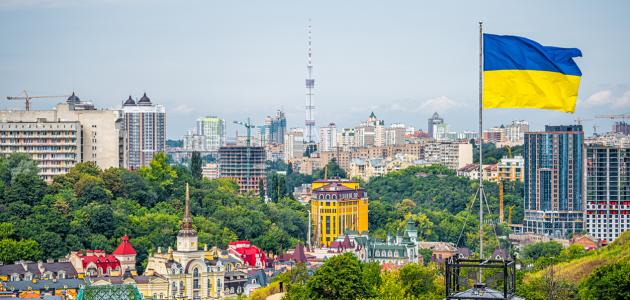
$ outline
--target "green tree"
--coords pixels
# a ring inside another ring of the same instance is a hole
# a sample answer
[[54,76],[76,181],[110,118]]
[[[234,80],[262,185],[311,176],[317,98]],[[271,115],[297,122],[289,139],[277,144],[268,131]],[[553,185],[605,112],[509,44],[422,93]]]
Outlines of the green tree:
[[405,291],[405,295],[409,297],[426,297],[429,295],[434,295],[438,292],[438,288],[435,284],[435,280],[436,272],[429,267],[425,267],[414,263],[406,265],[400,269],[400,278]]
[[30,240],[23,240],[17,241],[10,239],[2,239],[0,242],[0,262],[5,263],[12,263],[19,260],[36,260],[41,258],[42,253],[39,245],[36,241]]
[[324,177],[331,178],[347,178],[347,173],[341,168],[337,162],[336,158],[332,158],[323,169],[314,171],[313,176],[313,178],[318,179],[324,179]]
[[630,262],[624,261],[601,267],[597,269],[583,281],[579,288],[579,294],[581,299],[630,299]]
[[264,179],[261,178],[259,181],[258,190],[259,188],[259,196],[261,199],[265,199],[265,188]]
[[367,289],[366,293],[367,297],[375,297],[379,294],[379,290],[382,283],[381,272],[381,268],[380,264],[375,262],[365,263],[361,264],[362,270],[363,280],[365,283]]
[[99,177],[91,175],[86,174],[82,174],[79,179],[75,186],[75,192],[81,204],[85,205],[86,204],[94,201],[104,203],[109,203],[112,198],[112,192],[107,189],[104,184],[103,180]]
[[395,300],[408,299],[405,295],[405,290],[402,284],[398,271],[387,271],[382,274],[382,283],[379,289],[379,299],[384,300]]
[[15,229],[13,224],[9,222],[3,222],[1,223],[0,224],[0,239],[5,239],[9,238],[15,233]]
[[523,257],[531,259],[536,260],[541,257],[548,257],[546,258],[554,257],[558,257],[563,248],[561,244],[552,240],[551,242],[543,242],[530,244],[526,246],[523,250]]
[[190,167],[190,171],[193,177],[194,178],[200,180],[202,177],[202,160],[199,152],[197,151],[193,151],[191,159]]
[[30,205],[38,204],[46,192],[46,184],[37,175],[24,172],[15,174],[12,178],[10,185],[5,188],[4,199],[5,203],[9,203],[18,201],[22,201]]
[[140,173],[158,189],[161,199],[165,199],[169,197],[172,191],[171,189],[177,178],[177,172],[168,163],[166,153],[160,152],[155,154],[154,158],[150,163],[149,167],[144,167],[140,168]]
[[362,275],[361,264],[357,258],[351,253],[344,253],[344,254],[332,257],[321,266],[308,281],[307,286],[315,299],[359,299],[368,297],[369,295],[367,286]]

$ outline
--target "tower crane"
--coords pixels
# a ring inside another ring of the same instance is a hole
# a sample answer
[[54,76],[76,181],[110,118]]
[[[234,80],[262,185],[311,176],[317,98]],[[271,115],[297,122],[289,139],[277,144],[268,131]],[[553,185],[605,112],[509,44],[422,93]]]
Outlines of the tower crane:
[[[590,121],[594,121],[597,119],[593,118],[589,118],[585,119],[578,117],[574,120],[577,125],[582,125],[583,122]],[[596,135],[597,135],[597,128],[601,127],[593,123],[593,134]],[[597,116],[596,118],[598,118]]]
[[233,121],[234,124],[240,125],[245,127],[246,129],[246,161],[247,159],[246,166],[246,186],[249,191],[251,172],[250,162],[251,158],[251,129],[256,127],[252,124],[249,117],[246,122],[237,121]]
[[31,101],[32,99],[47,98],[66,98],[71,96],[69,95],[48,96],[30,96],[26,90],[23,90],[23,92],[24,96],[7,96],[7,100],[24,100],[25,102],[25,109],[26,111],[30,111]]
[[610,120],[618,119],[627,120],[625,119],[630,119],[630,113],[626,113],[622,114],[611,114],[597,115],[596,118],[603,119],[612,119]]
[[237,121],[233,121],[234,124],[240,125],[246,128],[246,146],[249,147],[251,146],[251,129],[256,127],[253,124],[252,125],[249,117],[246,122]]

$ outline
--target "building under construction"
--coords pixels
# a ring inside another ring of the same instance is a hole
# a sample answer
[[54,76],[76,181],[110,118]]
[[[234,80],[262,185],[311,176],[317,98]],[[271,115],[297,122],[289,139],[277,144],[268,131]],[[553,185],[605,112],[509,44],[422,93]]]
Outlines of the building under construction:
[[239,184],[240,192],[246,192],[253,191],[258,193],[261,179],[266,187],[266,169],[265,165],[266,159],[265,151],[264,147],[258,147],[236,146],[231,145],[229,146],[224,146],[219,149],[219,174],[221,178],[233,178]]

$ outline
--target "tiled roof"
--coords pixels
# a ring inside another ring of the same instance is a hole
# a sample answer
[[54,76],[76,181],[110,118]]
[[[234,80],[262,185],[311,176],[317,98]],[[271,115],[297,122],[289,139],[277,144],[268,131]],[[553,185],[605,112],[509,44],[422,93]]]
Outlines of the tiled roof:
[[[41,273],[37,262],[25,262],[24,264],[20,263],[4,265],[0,265],[0,275],[5,275],[9,276],[14,273],[22,275],[28,272],[34,275],[37,279],[42,273]],[[66,274],[66,278],[74,278],[77,276],[77,272],[70,262],[53,262],[51,263],[42,263],[43,268],[45,272],[49,271],[54,273],[58,273],[60,271],[64,271]]]
[[11,281],[3,282],[2,284],[7,291],[15,290],[20,291],[45,289],[47,286],[49,290],[50,289],[75,289],[87,284],[83,279],[59,279],[57,280],[37,280],[33,281],[31,280]]
[[117,255],[135,255],[136,253],[135,249],[133,247],[129,242],[129,237],[126,235],[122,237],[122,239],[121,243],[112,254]]

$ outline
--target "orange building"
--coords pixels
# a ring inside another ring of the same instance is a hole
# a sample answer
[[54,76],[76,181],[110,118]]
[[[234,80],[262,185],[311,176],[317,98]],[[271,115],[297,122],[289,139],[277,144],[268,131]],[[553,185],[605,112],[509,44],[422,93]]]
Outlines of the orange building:
[[337,237],[343,234],[347,230],[362,232],[368,232],[368,198],[365,190],[359,187],[359,183],[355,181],[335,179],[333,180],[320,180],[312,182],[311,212],[312,224],[310,229],[312,233],[313,241],[314,246],[328,247]]

